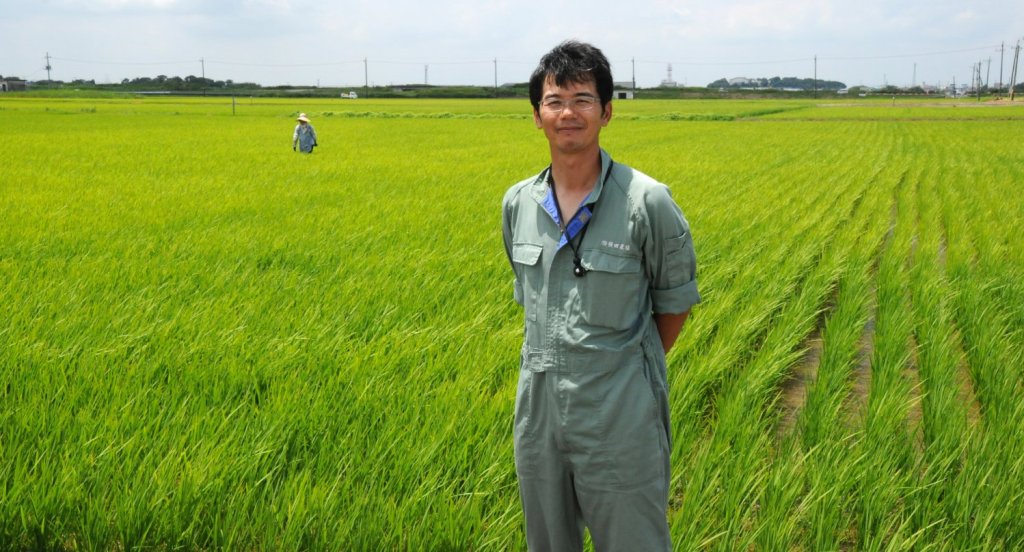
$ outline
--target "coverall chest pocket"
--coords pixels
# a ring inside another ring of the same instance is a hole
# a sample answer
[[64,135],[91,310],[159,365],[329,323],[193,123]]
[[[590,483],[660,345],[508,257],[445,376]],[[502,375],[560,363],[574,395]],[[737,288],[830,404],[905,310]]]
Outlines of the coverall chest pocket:
[[588,250],[582,254],[582,264],[589,271],[579,280],[580,315],[587,324],[622,330],[630,328],[638,316],[642,287],[641,259],[637,257],[613,254],[598,250]]
[[516,292],[521,294],[520,301],[525,310],[525,315],[528,320],[536,321],[539,298],[541,294],[543,284],[542,269],[540,261],[543,250],[543,245],[528,243],[514,243],[512,250],[512,260],[516,267],[517,288]]

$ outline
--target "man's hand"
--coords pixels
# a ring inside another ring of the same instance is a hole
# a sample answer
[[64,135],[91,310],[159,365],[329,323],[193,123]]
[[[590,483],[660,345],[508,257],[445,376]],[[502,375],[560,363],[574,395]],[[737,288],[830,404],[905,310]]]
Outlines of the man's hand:
[[674,344],[690,312],[687,311],[681,314],[654,314],[655,321],[663,346],[664,350],[667,354]]

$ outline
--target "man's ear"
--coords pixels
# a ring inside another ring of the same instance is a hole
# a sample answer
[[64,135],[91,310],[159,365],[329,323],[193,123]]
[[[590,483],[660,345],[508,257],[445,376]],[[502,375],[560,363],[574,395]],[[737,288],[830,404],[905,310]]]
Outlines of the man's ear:
[[536,128],[541,129],[542,127],[542,121],[539,112],[537,108],[534,108],[533,112],[534,120],[536,127]]
[[610,121],[612,117],[612,102],[610,101],[602,108],[602,121],[603,125],[607,125]]

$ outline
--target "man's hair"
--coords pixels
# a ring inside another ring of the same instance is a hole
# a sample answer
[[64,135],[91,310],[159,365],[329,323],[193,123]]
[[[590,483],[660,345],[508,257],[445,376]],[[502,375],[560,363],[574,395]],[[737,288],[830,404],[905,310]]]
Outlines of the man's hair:
[[549,76],[553,77],[556,85],[562,87],[570,83],[580,84],[594,82],[603,109],[612,99],[614,86],[609,62],[601,50],[589,44],[567,39],[542,57],[529,82],[530,99],[535,111],[539,111],[544,83]]

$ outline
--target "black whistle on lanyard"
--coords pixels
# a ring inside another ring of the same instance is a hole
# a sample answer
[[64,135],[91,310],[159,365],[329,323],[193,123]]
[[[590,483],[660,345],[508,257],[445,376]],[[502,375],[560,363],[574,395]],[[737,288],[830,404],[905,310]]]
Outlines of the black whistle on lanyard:
[[574,267],[573,272],[576,277],[583,277],[589,271],[582,266],[580,257],[576,257],[574,260]]

